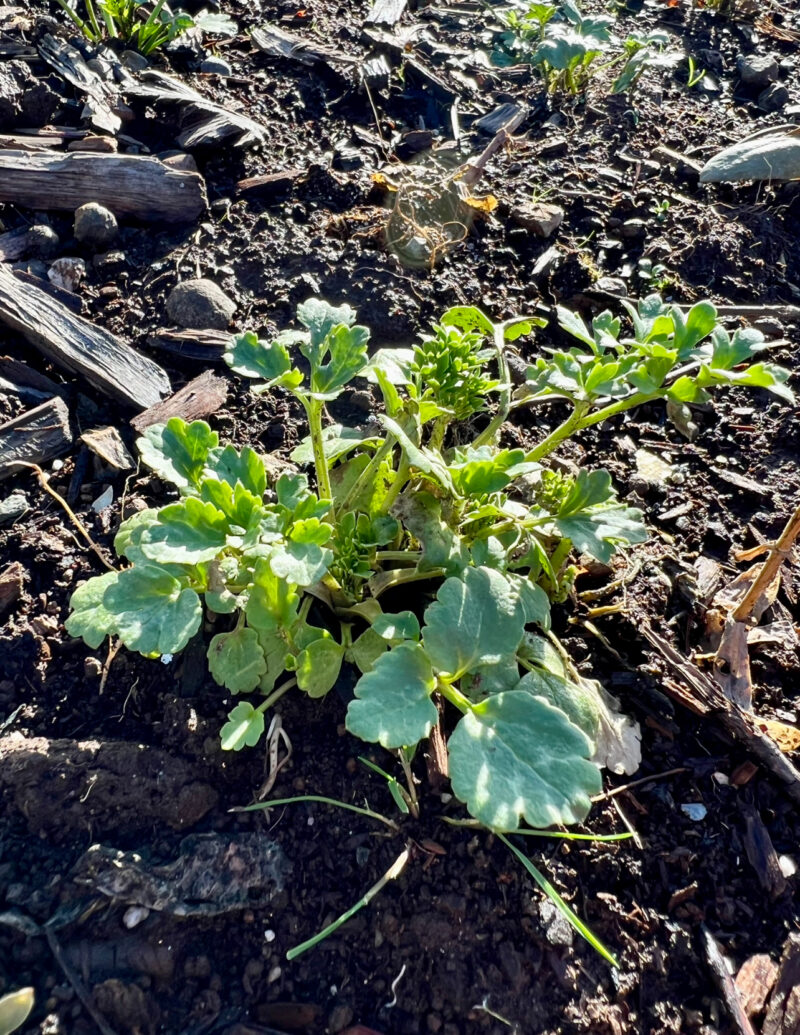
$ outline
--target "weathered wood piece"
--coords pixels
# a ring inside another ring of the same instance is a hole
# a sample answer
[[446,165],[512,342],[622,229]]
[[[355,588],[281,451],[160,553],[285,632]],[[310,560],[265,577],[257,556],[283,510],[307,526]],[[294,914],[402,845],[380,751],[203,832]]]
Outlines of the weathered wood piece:
[[261,194],[266,195],[276,194],[291,187],[297,180],[305,174],[307,170],[294,168],[267,173],[245,178],[237,182],[237,194]]
[[[29,132],[21,130],[14,134],[6,134],[0,135],[0,149],[31,151],[49,150],[62,147],[67,142],[79,142],[89,134],[84,130],[58,130],[48,129]],[[111,140],[114,138],[103,138]]]
[[0,356],[0,391],[11,392],[17,395],[23,400],[38,403],[58,395],[62,395],[64,391],[63,387],[23,362],[8,356]]
[[292,60],[311,67],[318,64],[342,64],[349,65],[360,64],[360,60],[342,53],[341,51],[321,45],[270,24],[265,24],[251,30],[251,39],[259,50],[271,57]]
[[114,109],[118,103],[116,88],[104,80],[89,67],[79,51],[64,40],[46,34],[39,43],[39,53],[45,61],[77,89],[87,96],[87,102],[82,116],[96,127],[113,134],[121,128],[122,121],[119,115]]
[[124,443],[118,430],[112,426],[105,427],[88,430],[81,435],[81,441],[110,468],[120,471],[134,469],[136,463]]
[[208,363],[214,363],[219,361],[231,339],[229,332],[210,329],[196,330],[192,329],[178,330],[163,328],[147,337],[148,345],[181,357]]
[[762,1028],[762,1035],[797,1035],[800,1031],[800,935],[794,933],[789,935],[784,947],[777,981],[770,999]]
[[375,0],[365,19],[366,23],[371,24],[382,24],[392,27],[399,21],[406,10],[408,0]]
[[76,315],[40,289],[17,279],[7,267],[0,265],[0,323],[18,332],[59,366],[85,378],[104,394],[138,410],[152,406],[171,391],[170,379],[159,365],[142,355],[107,331]]
[[22,205],[37,210],[74,210],[87,202],[96,202],[111,210],[118,217],[133,217],[141,220],[174,223],[192,222],[206,210],[207,203],[204,180],[199,174],[170,168],[154,158],[142,156],[86,153],[55,154],[0,150],[0,202]]
[[180,417],[188,422],[205,417],[215,412],[225,403],[227,397],[228,381],[210,371],[205,371],[186,385],[172,396],[134,417],[130,422],[134,429],[141,433],[152,424],[163,423],[176,416]]
[[39,464],[65,452],[72,443],[68,409],[62,398],[56,397],[24,413],[0,426],[0,480],[24,470],[19,462]]
[[0,570],[0,614],[20,597],[23,591],[23,580],[26,573],[21,563],[17,562],[12,562]]
[[767,954],[757,954],[747,959],[740,968],[734,980],[741,999],[743,1007],[748,1017],[752,1018],[762,1012],[777,978],[779,969],[778,965]]
[[0,262],[13,262],[23,257],[28,249],[28,239],[26,230],[21,232],[8,232],[0,234]]
[[768,893],[770,898],[774,900],[781,896],[786,889],[787,882],[781,870],[778,856],[767,828],[757,810],[751,805],[742,804],[741,809],[745,819],[744,845],[748,860],[756,872],[761,885]]
[[728,969],[724,958],[716,941],[707,928],[702,924],[702,930],[707,960],[715,981],[724,1001],[736,1032],[740,1035],[757,1035],[746,1013],[737,987]]
[[182,106],[182,123],[184,127],[175,139],[181,148],[215,145],[238,135],[233,144],[238,147],[266,142],[267,132],[264,126],[237,111],[221,106],[175,78],[154,70],[147,70],[139,82],[127,84],[125,88],[128,96],[146,99],[156,103],[173,103]]
[[683,656],[653,630],[648,622],[642,622],[639,627],[642,634],[667,663],[681,683],[669,678],[662,679],[662,686],[671,698],[700,716],[718,720],[730,736],[744,746],[779,780],[788,796],[796,803],[800,805],[800,773],[772,739],[760,728],[757,717],[743,710],[726,698],[723,690],[716,681]]

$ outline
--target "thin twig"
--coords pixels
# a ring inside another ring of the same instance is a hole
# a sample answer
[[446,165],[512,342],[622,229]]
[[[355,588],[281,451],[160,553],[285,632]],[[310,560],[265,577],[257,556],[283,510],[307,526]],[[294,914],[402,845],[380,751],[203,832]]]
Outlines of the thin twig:
[[707,961],[714,977],[718,988],[728,1009],[729,1015],[739,1035],[757,1035],[746,1014],[738,991],[717,943],[706,926],[702,924],[702,931]]
[[46,473],[36,464],[23,461],[15,461],[18,465],[29,468],[35,471],[43,489],[55,499],[61,506],[105,567],[110,571],[117,570],[106,558],[100,548],[93,539],[83,523],[77,516],[63,497],[54,489],[50,485]]
[[738,622],[748,622],[760,596],[772,583],[783,564],[790,557],[793,545],[800,532],[800,505],[795,510],[777,541],[769,546],[769,554],[744,597],[732,614],[732,618]]
[[645,784],[690,771],[685,767],[678,767],[657,774],[653,774],[614,788],[599,795],[595,796],[591,799],[593,803],[597,803],[610,799],[627,792],[634,788]]
[[82,1004],[93,1020],[103,1035],[116,1035],[115,1031],[107,1023],[96,1007],[91,996],[76,972],[67,960],[53,929],[45,924],[42,928],[54,957]]

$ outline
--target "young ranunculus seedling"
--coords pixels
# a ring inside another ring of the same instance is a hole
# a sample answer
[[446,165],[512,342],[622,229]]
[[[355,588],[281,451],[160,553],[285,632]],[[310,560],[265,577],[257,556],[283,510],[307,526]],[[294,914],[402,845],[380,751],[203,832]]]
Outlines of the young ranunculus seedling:
[[[143,461],[177,490],[177,499],[123,522],[114,545],[129,567],[93,578],[75,591],[67,629],[96,648],[107,635],[148,656],[179,652],[200,629],[205,607],[219,629],[207,646],[211,676],[232,694],[256,696],[235,704],[222,731],[223,748],[236,751],[260,741],[269,709],[293,686],[315,699],[337,684],[343,664],[360,672],[345,722],[355,736],[408,754],[430,735],[447,703],[449,773],[454,792],[480,822],[497,831],[579,822],[600,785],[599,766],[623,757],[621,729],[597,685],[578,676],[549,645],[550,604],[568,595],[573,548],[607,563],[617,550],[646,538],[640,513],[617,500],[608,472],[583,470],[572,476],[547,469],[540,461],[570,435],[643,402],[663,398],[676,418],[722,383],[764,387],[788,399],[785,370],[753,359],[765,344],[755,331],[724,332],[710,303],[699,303],[686,314],[654,297],[629,310],[635,335],[625,339],[620,320],[605,312],[588,328],[576,314],[559,309],[560,326],[579,344],[568,350],[549,350],[529,368],[527,384],[513,395],[505,360],[505,345],[540,322],[518,319],[497,325],[471,306],[451,308],[416,348],[379,350],[368,358],[369,330],[356,324],[354,310],[313,299],[297,309],[303,330],[285,332],[269,342],[247,333],[231,341],[225,358],[234,371],[259,382],[253,390],[282,389],[296,396],[308,416],[309,437],[292,455],[297,464],[313,466],[316,488],[298,471],[270,478],[265,459],[251,448],[223,447],[207,423],[173,420],[148,429],[138,444]],[[513,407],[549,399],[569,401],[571,415],[529,452],[498,446],[499,429]],[[325,405],[356,378],[366,378],[380,389],[384,410],[366,431],[325,423]],[[418,583],[414,610],[384,611],[385,593]],[[469,440],[465,430],[477,419],[484,427]]]

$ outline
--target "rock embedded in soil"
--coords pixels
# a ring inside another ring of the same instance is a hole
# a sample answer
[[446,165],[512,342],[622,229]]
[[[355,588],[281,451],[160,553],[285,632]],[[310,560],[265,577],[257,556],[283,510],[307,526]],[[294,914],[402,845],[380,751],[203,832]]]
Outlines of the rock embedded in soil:
[[26,249],[29,257],[45,260],[53,258],[58,252],[60,245],[59,235],[51,227],[44,224],[36,224],[27,231],[25,238]]
[[777,61],[770,55],[755,55],[741,56],[737,59],[737,69],[742,83],[749,86],[760,87],[765,87],[777,81],[779,74],[779,67]]
[[24,816],[32,832],[60,842],[77,834],[98,837],[152,831],[153,823],[164,823],[177,831],[193,826],[217,804],[217,791],[199,778],[199,772],[188,763],[157,748],[124,741],[88,741],[56,740],[13,733],[0,737],[0,790],[8,809],[14,808]]
[[74,235],[79,242],[97,250],[106,249],[114,242],[118,233],[118,226],[116,218],[113,213],[106,208],[94,202],[90,202],[79,207],[74,213]]
[[788,90],[785,86],[774,83],[759,95],[757,102],[759,109],[766,113],[770,113],[779,111],[786,106],[790,99],[790,95]]
[[207,58],[200,63],[199,72],[206,74],[215,74],[223,76],[231,76],[233,73],[233,69],[229,62],[222,58],[213,56]]
[[56,111],[62,103],[62,98],[44,83],[40,83],[25,91],[20,102],[21,111],[27,123],[35,127],[46,126],[52,119]]
[[55,286],[71,293],[75,293],[86,275],[86,265],[83,259],[75,257],[63,257],[52,263],[47,272],[47,278]]
[[167,314],[174,323],[184,328],[223,330],[227,328],[236,309],[236,303],[225,294],[213,281],[202,278],[182,282],[175,287],[168,298],[166,304]]
[[542,238],[549,238],[558,228],[564,219],[564,210],[558,206],[549,203],[524,203],[514,209],[511,214],[511,218],[514,223],[528,230]]

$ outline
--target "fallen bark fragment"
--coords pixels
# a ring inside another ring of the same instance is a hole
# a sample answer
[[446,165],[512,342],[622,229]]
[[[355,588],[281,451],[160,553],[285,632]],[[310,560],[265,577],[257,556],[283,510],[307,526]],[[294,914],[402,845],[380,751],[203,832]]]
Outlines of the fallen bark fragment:
[[768,831],[759,813],[751,806],[742,805],[745,822],[744,845],[748,860],[756,872],[761,885],[768,893],[773,901],[781,896],[786,889],[787,882],[781,871],[778,856]]
[[302,176],[307,172],[303,169],[288,169],[246,178],[239,181],[236,186],[239,194],[257,193],[266,195],[273,194],[290,187]]
[[777,981],[769,1001],[761,1035],[798,1035],[800,1031],[800,935],[794,933],[789,936],[784,946]]
[[24,206],[37,210],[74,210],[89,202],[95,202],[109,209],[118,217],[131,217],[145,221],[163,221],[169,223],[192,222],[206,210],[207,203],[204,180],[199,174],[170,168],[154,158],[144,156],[73,152],[68,154],[34,153],[0,149],[0,201]]
[[0,426],[0,480],[24,470],[20,463],[41,463],[66,452],[72,442],[68,407],[61,398],[56,397],[24,413]]
[[778,181],[800,179],[800,127],[781,127],[769,129],[729,146],[711,158],[701,169],[699,179],[701,183],[736,182],[751,180]]
[[400,19],[404,13],[407,7],[407,0],[375,0],[365,19],[366,23],[371,24],[382,24],[391,27],[395,25]]
[[708,963],[738,1035],[757,1035],[746,1013],[737,987],[728,969],[724,958],[716,941],[707,928],[702,924],[703,939]]
[[133,469],[136,463],[123,442],[118,430],[113,425],[101,428],[93,429],[83,433],[81,439],[89,449],[107,465],[115,470],[122,471]]
[[4,567],[0,574],[0,615],[22,595],[25,570],[20,562],[12,562]]
[[217,411],[226,401],[228,384],[225,378],[217,376],[210,371],[205,371],[170,397],[134,417],[130,422],[134,429],[141,433],[151,425],[168,421],[172,417],[180,417],[188,422],[203,418]]
[[59,366],[84,377],[100,391],[115,399],[139,410],[152,406],[172,390],[168,376],[160,366],[119,340],[109,332],[72,313],[64,306],[40,289],[17,279],[9,269],[0,264],[0,323],[18,332]]
[[743,963],[735,977],[735,984],[742,1000],[742,1005],[748,1017],[752,1018],[758,1015],[763,1011],[768,997],[776,981],[779,969],[777,964],[766,954],[758,954],[749,958]]
[[164,328],[149,336],[147,342],[151,346],[184,358],[210,363],[219,362],[232,337],[229,332],[210,329],[198,330],[187,329],[177,330]]
[[42,737],[28,738],[18,732],[0,738],[0,784],[6,804],[24,815],[32,831],[58,841],[89,832],[95,837],[140,831],[149,833],[154,823],[163,822],[177,831],[193,826],[217,803],[217,793],[189,763],[157,748],[124,741],[93,741],[51,740]]
[[121,128],[122,122],[119,113],[113,109],[118,106],[118,96],[116,90],[89,67],[79,51],[64,40],[46,34],[39,43],[39,53],[44,60],[70,83],[87,97],[87,101],[83,116],[97,128],[114,134]]
[[238,138],[232,142],[238,147],[266,142],[266,128],[241,113],[221,106],[175,78],[153,70],[148,70],[139,82],[130,84],[125,88],[129,96],[150,100],[155,103],[175,103],[183,107],[182,117],[185,127],[175,139],[181,148],[215,145],[239,133]]
[[265,24],[251,30],[251,39],[259,50],[271,57],[293,60],[310,67],[319,64],[329,65],[333,64],[360,65],[360,60],[291,33],[270,24]]
[[685,658],[651,628],[646,620],[639,625],[642,634],[668,664],[683,685],[670,679],[663,679],[662,686],[671,698],[701,716],[718,720],[730,735],[749,750],[779,780],[787,794],[795,803],[800,804],[800,773],[771,738],[759,726],[759,720],[727,699],[723,690],[715,680]]

